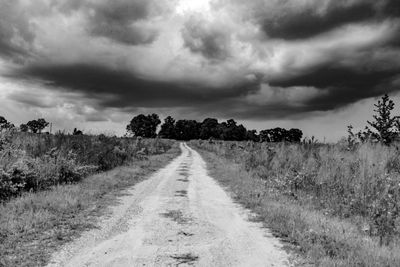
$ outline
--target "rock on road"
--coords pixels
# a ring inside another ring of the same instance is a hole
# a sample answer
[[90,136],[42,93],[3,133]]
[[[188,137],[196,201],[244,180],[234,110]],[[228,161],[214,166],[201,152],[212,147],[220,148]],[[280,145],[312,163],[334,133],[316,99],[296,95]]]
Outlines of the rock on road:
[[53,256],[48,266],[196,266],[289,266],[289,258],[279,241],[258,224],[247,221],[247,212],[232,201],[228,195],[207,173],[205,163],[199,154],[185,144],[181,144],[182,154],[147,180],[129,189],[125,195],[121,197],[108,216],[102,218],[98,228],[85,232],[81,237],[65,246]]

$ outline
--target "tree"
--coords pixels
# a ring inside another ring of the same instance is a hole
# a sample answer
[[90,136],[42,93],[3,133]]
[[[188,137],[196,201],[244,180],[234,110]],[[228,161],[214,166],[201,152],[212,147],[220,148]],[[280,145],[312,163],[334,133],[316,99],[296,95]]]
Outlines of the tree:
[[188,140],[197,139],[199,138],[200,128],[201,124],[198,122],[194,120],[178,120],[175,127],[176,139],[181,140]]
[[214,118],[206,118],[201,124],[199,138],[200,136],[200,139],[204,140],[212,138],[216,139],[219,138],[220,135],[219,126],[218,120]]
[[285,141],[286,136],[288,131],[285,129],[277,127],[277,128],[265,130],[261,131],[260,133],[262,141],[271,142],[280,142]]
[[3,128],[8,122],[3,116],[0,116],[0,128]]
[[32,133],[41,133],[43,129],[47,127],[49,124],[45,119],[41,118],[37,120],[34,120],[30,121],[26,124]]
[[259,136],[260,142],[271,142],[271,140],[269,134],[270,130],[261,130]]
[[1,131],[13,128],[15,127],[12,123],[8,122],[3,116],[0,116],[0,131]]
[[220,128],[221,134],[220,133],[221,139],[229,141],[242,141],[246,139],[247,129],[242,125],[237,125],[236,121],[232,120],[234,119],[230,119],[226,122],[224,122],[220,124]]
[[146,138],[152,138],[156,137],[157,126],[161,123],[161,122],[158,115],[156,114],[147,115],[140,114],[132,119],[126,128],[127,128],[128,133],[132,133],[134,136],[138,136]]
[[175,129],[175,118],[174,120],[171,116],[167,116],[169,117],[165,118],[164,123],[161,125],[161,129],[158,135],[162,138],[170,139],[174,139],[176,138]]
[[260,140],[260,139],[259,135],[258,135],[256,130],[248,130],[246,134],[246,140],[255,142],[259,142]]
[[377,108],[374,109],[375,115],[373,115],[374,121],[366,121],[376,132],[369,131],[368,126],[366,129],[371,135],[371,137],[376,139],[385,144],[389,144],[393,141],[397,134],[394,129],[399,118],[395,116],[391,116],[391,112],[394,108],[394,103],[386,93],[378,102],[378,103],[373,105]]
[[29,130],[29,128],[27,124],[21,124],[20,127],[19,126],[21,132],[28,132]]
[[300,142],[303,135],[303,132],[299,129],[298,129],[293,128],[288,131],[286,131],[285,141],[290,142]]
[[263,142],[284,142],[282,141],[291,142],[300,142],[303,135],[303,132],[299,129],[291,128],[293,129],[288,130],[281,128],[277,127],[277,128],[265,130],[260,131],[260,141]]

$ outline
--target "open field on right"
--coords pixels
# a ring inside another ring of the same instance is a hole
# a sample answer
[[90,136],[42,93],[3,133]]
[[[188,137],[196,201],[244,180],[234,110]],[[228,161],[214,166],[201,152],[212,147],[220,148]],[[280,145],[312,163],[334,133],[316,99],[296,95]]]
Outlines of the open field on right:
[[233,193],[235,199],[258,215],[258,219],[265,223],[276,235],[289,242],[291,247],[306,256],[307,261],[318,266],[400,266],[399,242],[400,226],[399,210],[400,206],[400,175],[399,149],[397,145],[388,146],[367,143],[350,148],[345,144],[326,145],[318,144],[268,144],[236,142],[191,141],[191,146],[198,149],[206,160],[212,176]]

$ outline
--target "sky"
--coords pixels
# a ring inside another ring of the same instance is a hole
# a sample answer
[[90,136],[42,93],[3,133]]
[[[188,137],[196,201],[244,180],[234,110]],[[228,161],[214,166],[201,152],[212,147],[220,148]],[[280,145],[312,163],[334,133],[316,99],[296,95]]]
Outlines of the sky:
[[[386,92],[400,105],[400,4],[395,0],[169,0],[0,0],[0,114],[17,125],[42,116],[53,125],[53,129],[70,131],[76,127],[90,133],[124,134],[126,126],[132,117],[141,113],[158,113],[161,118],[171,115],[178,119],[202,119],[211,117],[223,120],[233,118],[247,127],[259,130],[277,127],[301,128],[306,136],[315,136],[320,140],[335,141],[346,135],[346,127],[350,124],[361,129],[372,116],[373,104]],[[394,110],[400,114],[400,106]]]

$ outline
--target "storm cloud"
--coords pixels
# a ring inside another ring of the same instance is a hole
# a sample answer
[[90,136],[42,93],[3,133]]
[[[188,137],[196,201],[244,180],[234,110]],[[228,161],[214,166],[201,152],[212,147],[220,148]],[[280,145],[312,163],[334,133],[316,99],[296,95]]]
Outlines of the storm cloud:
[[132,1],[120,0],[115,1],[99,1],[87,3],[88,7],[92,12],[89,16],[89,32],[94,35],[101,36],[129,45],[146,44],[154,41],[158,34],[157,30],[145,22],[158,15],[158,13],[163,11],[161,6],[157,4],[158,1],[149,0],[149,1],[136,0]]
[[[13,80],[33,81],[53,92],[59,92],[60,100],[67,91],[81,94],[94,109],[86,115],[88,120],[103,121],[107,116],[94,114],[103,108],[118,109],[124,112],[140,109],[157,109],[184,110],[189,114],[201,114],[259,120],[292,117],[320,111],[333,111],[367,98],[375,97],[387,92],[397,92],[400,88],[400,10],[396,0],[373,1],[369,0],[304,0],[294,1],[258,0],[247,2],[238,0],[164,1],[149,0],[83,1],[23,1],[3,1],[0,5],[0,62],[3,66],[1,76]],[[38,102],[19,91],[9,96],[11,100],[40,108],[46,108],[54,102]]]
[[395,7],[394,1],[383,1],[380,3],[376,1],[365,0],[361,1],[314,1],[309,4],[298,8],[291,6],[290,1],[281,1],[277,8],[280,12],[273,16],[268,16],[263,20],[261,20],[262,28],[266,35],[272,38],[279,38],[291,40],[296,39],[310,38],[314,36],[334,29],[343,26],[353,23],[361,23],[376,20],[376,21],[383,20],[393,16],[398,16],[398,8]]

